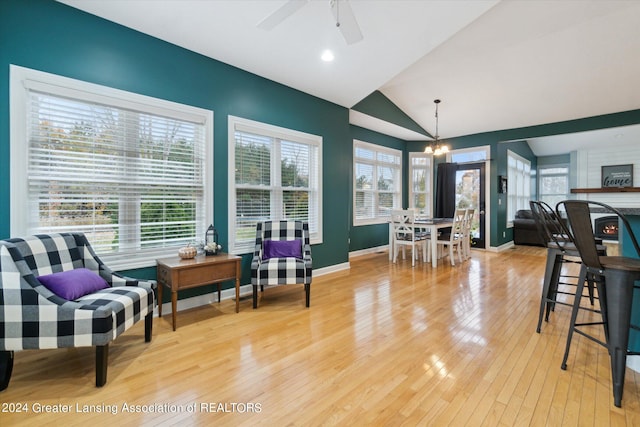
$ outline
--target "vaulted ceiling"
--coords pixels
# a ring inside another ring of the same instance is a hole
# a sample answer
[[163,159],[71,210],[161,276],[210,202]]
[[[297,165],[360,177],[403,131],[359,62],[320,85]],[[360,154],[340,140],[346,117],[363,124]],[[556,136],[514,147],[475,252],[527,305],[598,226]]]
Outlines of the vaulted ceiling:
[[[257,27],[262,20],[286,4],[285,0],[59,0],[66,4],[343,106],[350,108],[378,89],[411,118],[431,134],[435,133],[434,99],[439,98],[439,134],[443,138],[557,122],[631,110],[640,109],[640,1],[592,0],[456,0],[349,0],[349,5],[364,37],[361,41],[347,45],[331,12],[330,0],[301,0],[303,4],[271,29]],[[320,54],[330,48],[336,57],[333,62],[322,62]],[[425,139],[417,133],[403,133],[405,139]]]

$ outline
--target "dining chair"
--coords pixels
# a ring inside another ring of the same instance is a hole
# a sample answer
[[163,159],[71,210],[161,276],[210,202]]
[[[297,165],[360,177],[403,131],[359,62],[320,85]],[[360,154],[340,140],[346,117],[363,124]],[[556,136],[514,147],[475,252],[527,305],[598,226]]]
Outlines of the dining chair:
[[452,266],[455,266],[454,251],[457,251],[459,262],[462,263],[462,249],[465,232],[464,228],[466,213],[466,209],[456,209],[453,219],[452,227],[449,233],[444,233],[436,237],[438,248],[443,250],[443,256],[445,256],[444,248],[449,247],[448,255]]
[[475,213],[475,208],[468,208],[466,211],[465,223],[464,227],[463,246],[463,254],[465,259],[469,259],[471,255],[470,248],[471,250],[471,230]]
[[[576,200],[566,200],[557,204],[556,211],[563,209],[568,217],[575,244],[585,266],[581,272],[576,293],[576,299],[582,296],[584,282],[588,280],[595,282],[599,298],[601,313],[601,321],[577,323],[578,306],[573,307],[564,356],[561,367],[565,371],[573,333],[577,333],[607,348],[610,359],[613,387],[614,405],[620,408],[622,399],[627,355],[640,355],[640,352],[631,352],[628,348],[630,326],[638,330],[637,326],[631,324],[631,313],[634,290],[640,287],[635,284],[640,278],[640,248],[627,218],[617,209],[600,202]],[[627,232],[637,258],[621,256],[600,256],[594,236],[590,215],[592,206],[616,215]],[[581,327],[603,324],[605,342]]]
[[[577,304],[579,308],[589,311],[600,311],[582,305],[582,300],[576,298],[577,283],[579,276],[567,274],[562,274],[563,266],[573,264],[580,264],[581,269],[585,268],[574,242],[570,230],[565,224],[565,219],[546,203],[541,201],[530,201],[530,206],[533,218],[541,240],[546,242],[547,256],[540,306],[539,315],[536,332],[540,333],[543,319],[548,322],[551,311],[555,310],[556,304],[572,307]],[[594,288],[593,283],[588,283],[589,299],[592,306],[594,305]],[[597,251],[601,255],[606,255],[606,247],[600,244]]]
[[393,232],[393,252],[393,262],[396,263],[398,252],[402,247],[403,255],[403,259],[405,259],[405,248],[410,247],[412,251],[412,266],[415,266],[415,261],[418,255],[418,250],[422,249],[423,255],[423,262],[427,262],[430,254],[428,242],[428,233],[421,230],[420,226],[415,224],[415,211],[411,209],[409,210],[392,210],[391,217],[391,225]]

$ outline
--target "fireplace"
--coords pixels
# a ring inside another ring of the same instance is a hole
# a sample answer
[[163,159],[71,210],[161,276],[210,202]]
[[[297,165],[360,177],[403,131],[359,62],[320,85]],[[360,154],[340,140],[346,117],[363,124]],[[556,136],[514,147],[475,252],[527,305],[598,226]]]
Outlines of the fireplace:
[[605,240],[618,241],[618,229],[619,225],[617,216],[604,216],[599,218],[595,218],[594,223],[594,236],[601,239]]

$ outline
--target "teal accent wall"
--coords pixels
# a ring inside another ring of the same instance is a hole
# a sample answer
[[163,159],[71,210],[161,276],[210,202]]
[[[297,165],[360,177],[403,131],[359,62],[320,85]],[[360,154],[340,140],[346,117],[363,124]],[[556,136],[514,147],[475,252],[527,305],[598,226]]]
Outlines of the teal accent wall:
[[[622,256],[633,258],[640,258],[633,245],[628,230],[623,226],[621,221],[621,231],[619,240]],[[633,295],[632,310],[631,323],[635,325],[640,325],[640,289],[635,288]],[[640,352],[640,331],[634,329],[630,329],[629,344],[629,348],[631,351]],[[637,240],[640,239],[640,215],[626,215],[627,219],[629,222],[633,233]],[[635,285],[639,286],[640,282],[636,282]]]
[[547,156],[541,156],[537,158],[538,167],[544,166],[555,165],[570,165],[570,154],[568,153],[566,154]]
[[379,91],[375,91],[352,107],[352,109],[368,115],[402,127],[426,136],[431,138],[430,134],[399,108],[383,94]]
[[[214,115],[214,222],[224,246],[228,240],[228,179],[227,175],[228,143],[227,116],[232,115],[313,134],[323,136],[323,209],[324,232],[322,244],[313,245],[314,267],[319,268],[348,262],[349,209],[351,173],[352,139],[348,116],[348,109],[233,67],[51,0],[2,0],[0,4],[0,204],[6,208],[0,211],[0,238],[10,238],[10,204],[9,171],[10,167],[9,114],[9,65],[13,64],[59,75],[212,110]],[[249,283],[249,255],[243,258],[243,283]],[[155,277],[155,268],[139,271],[144,276]]]

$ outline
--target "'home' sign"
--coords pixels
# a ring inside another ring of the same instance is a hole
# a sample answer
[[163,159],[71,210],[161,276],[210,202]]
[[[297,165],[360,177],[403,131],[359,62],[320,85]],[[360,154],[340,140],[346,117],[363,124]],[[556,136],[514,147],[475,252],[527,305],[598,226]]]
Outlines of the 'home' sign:
[[622,165],[602,166],[602,187],[605,188],[633,187],[633,164],[628,164],[626,165]]

